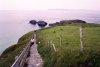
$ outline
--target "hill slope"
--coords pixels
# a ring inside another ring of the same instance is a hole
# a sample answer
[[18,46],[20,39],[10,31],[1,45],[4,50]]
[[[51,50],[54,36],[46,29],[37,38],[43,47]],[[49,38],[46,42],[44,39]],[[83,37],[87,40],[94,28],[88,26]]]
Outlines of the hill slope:
[[[100,67],[100,25],[90,24],[84,24],[82,30],[83,28],[83,44],[84,50],[82,54],[80,51],[80,25],[78,24],[70,24],[62,26],[57,26],[41,30],[37,31],[37,43],[39,44],[38,47],[39,53],[40,53],[44,60],[44,67]],[[56,49],[56,53],[51,46],[51,41],[53,41]],[[62,38],[62,45],[60,48],[60,35]]]
[[15,59],[15,56],[18,56],[26,45],[27,45],[31,38],[33,34],[33,32],[30,32],[22,36],[19,40],[17,44],[11,46],[4,51],[0,57],[0,67],[12,67],[10,66],[14,63]]

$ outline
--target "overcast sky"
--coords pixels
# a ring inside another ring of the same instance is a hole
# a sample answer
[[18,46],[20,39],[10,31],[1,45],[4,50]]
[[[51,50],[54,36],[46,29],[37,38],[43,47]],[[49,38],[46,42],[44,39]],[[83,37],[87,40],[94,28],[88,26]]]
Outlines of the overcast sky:
[[39,10],[44,9],[83,9],[96,10],[100,10],[100,0],[0,0],[0,10],[34,10],[41,9]]

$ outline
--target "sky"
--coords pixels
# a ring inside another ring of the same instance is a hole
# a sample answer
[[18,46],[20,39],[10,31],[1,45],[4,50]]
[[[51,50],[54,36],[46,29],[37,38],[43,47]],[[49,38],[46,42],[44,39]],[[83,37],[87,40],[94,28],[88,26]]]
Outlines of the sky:
[[37,10],[52,9],[80,9],[95,10],[100,10],[100,0],[0,0],[0,10]]

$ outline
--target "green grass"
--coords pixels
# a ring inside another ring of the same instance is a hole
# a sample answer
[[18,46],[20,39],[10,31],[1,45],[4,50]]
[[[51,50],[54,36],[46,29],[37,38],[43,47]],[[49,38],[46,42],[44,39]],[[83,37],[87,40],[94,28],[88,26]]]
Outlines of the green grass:
[[[84,24],[83,31],[83,42],[84,50],[82,54],[80,51],[80,30],[79,32],[80,25],[78,24],[68,24],[70,25],[58,26],[52,27],[45,29],[37,31],[37,40],[39,53],[40,53],[44,61],[44,67],[100,67],[100,25],[94,24]],[[55,53],[53,50],[52,51],[50,46],[51,46],[50,42],[53,38],[54,42],[54,43],[57,51]],[[60,49],[60,38],[59,40],[60,34],[62,34],[62,46]],[[40,43],[40,44],[38,43],[39,41]]]
[[[66,24],[68,25],[60,26],[50,27],[46,29],[43,29],[36,31],[37,37],[38,48],[39,52],[41,55],[44,61],[44,67],[100,67],[100,25],[96,24],[83,24],[83,42],[84,50],[82,54],[80,51],[80,35],[79,37],[80,32],[79,29],[80,25],[78,24]],[[30,40],[32,36],[33,32],[28,32],[30,33],[26,34],[19,39],[18,43],[6,49],[0,57],[0,67],[10,67],[15,60],[15,56],[19,55],[23,49],[27,44]],[[53,51],[55,50],[51,49],[51,43],[50,43],[53,38],[54,42],[54,43],[57,51],[55,52]],[[62,47],[60,47],[60,34],[62,34]]]
[[31,38],[33,34],[33,32],[30,32],[26,34],[19,39],[18,43],[12,46],[11,46],[5,50],[1,56],[0,57],[0,67],[11,67],[11,66],[15,60],[15,56],[18,56],[26,45],[27,45]]

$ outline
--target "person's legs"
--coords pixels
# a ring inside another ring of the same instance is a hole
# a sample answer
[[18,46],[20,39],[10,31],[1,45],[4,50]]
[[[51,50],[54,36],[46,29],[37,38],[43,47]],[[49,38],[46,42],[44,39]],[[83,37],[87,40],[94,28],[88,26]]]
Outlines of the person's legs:
[[34,43],[33,41],[31,44],[31,47]]

